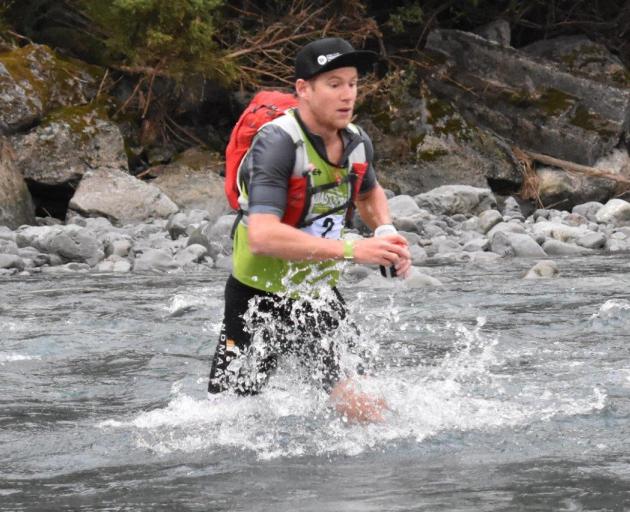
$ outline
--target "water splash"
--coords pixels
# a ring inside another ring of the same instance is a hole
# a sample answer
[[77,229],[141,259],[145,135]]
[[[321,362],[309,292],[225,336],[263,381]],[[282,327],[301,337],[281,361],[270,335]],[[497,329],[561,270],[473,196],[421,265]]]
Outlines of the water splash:
[[[455,433],[498,430],[549,421],[558,416],[570,416],[602,410],[607,400],[606,391],[598,388],[577,392],[569,385],[545,392],[537,382],[520,386],[503,386],[515,377],[500,372],[503,363],[500,339],[484,332],[485,319],[481,316],[473,327],[456,323],[443,325],[440,336],[451,340],[450,349],[437,360],[422,364],[379,367],[372,375],[355,380],[362,390],[374,396],[384,396],[390,408],[383,423],[367,424],[348,424],[333,411],[326,393],[307,379],[294,358],[287,358],[261,394],[249,398],[227,393],[211,396],[209,400],[196,398],[183,386],[173,385],[171,402],[165,407],[146,412],[127,420],[111,420],[101,423],[99,427],[131,430],[139,447],[163,456],[175,453],[209,452],[226,449],[255,454],[260,459],[309,455],[324,456],[340,454],[352,456],[366,451],[383,450],[396,443],[435,441]],[[395,307],[381,315],[386,319],[400,314]],[[380,344],[392,331],[382,331],[375,344]],[[373,328],[382,325],[378,321],[370,326],[367,338],[373,337]]]
[[613,329],[626,328],[630,327],[630,301],[622,299],[614,299],[606,301],[600,308],[599,311],[591,316],[590,323],[593,328],[600,329]]
[[185,293],[179,293],[170,298],[169,304],[165,308],[169,317],[179,317],[203,307],[217,306],[219,303],[218,299],[211,297],[211,290],[205,288],[195,291],[189,291]]
[[4,364],[8,362],[26,361],[33,360],[37,360],[41,357],[20,354],[14,353],[0,353],[0,364]]

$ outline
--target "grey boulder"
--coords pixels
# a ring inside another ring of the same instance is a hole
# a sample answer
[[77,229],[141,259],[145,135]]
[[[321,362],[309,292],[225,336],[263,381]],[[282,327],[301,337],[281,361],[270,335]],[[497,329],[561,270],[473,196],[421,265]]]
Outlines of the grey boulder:
[[14,229],[24,224],[35,224],[35,210],[31,195],[29,191],[22,175],[15,163],[15,155],[10,145],[4,138],[0,137],[0,226],[4,225],[10,228]]
[[496,200],[492,192],[488,189],[463,185],[445,185],[437,188],[425,193],[416,195],[414,198],[418,206],[435,214],[454,215],[459,213],[464,214],[473,214],[477,215],[486,210],[496,208]]
[[538,262],[528,271],[524,277],[524,279],[547,279],[557,277],[559,273],[559,271],[555,262],[551,260],[544,260]]
[[543,257],[548,256],[536,241],[527,234],[523,234],[501,231],[495,233],[491,240],[491,250],[496,253],[502,256],[533,257]]
[[121,224],[143,221],[153,218],[165,218],[178,211],[177,205],[154,185],[144,182],[121,171],[112,169],[97,169],[86,173],[81,181],[77,190],[69,203],[69,208],[87,216],[105,216]]

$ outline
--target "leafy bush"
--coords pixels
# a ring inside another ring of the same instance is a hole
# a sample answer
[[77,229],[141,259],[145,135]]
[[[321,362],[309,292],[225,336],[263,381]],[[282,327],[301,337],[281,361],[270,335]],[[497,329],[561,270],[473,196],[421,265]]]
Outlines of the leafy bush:
[[129,67],[150,68],[181,80],[188,73],[196,73],[228,83],[235,76],[235,68],[228,60],[223,58],[214,38],[220,19],[224,0],[114,0],[110,3],[99,0],[78,0],[89,18],[98,26],[112,62],[122,62]]

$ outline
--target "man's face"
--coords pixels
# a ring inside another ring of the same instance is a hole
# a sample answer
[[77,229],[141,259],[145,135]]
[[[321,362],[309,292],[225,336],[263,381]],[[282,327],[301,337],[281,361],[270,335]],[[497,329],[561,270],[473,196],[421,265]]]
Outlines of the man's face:
[[316,122],[321,128],[338,130],[346,127],[352,119],[354,106],[356,100],[358,76],[357,69],[353,67],[344,67],[322,73],[307,81],[298,81],[297,88],[300,98],[306,105]]

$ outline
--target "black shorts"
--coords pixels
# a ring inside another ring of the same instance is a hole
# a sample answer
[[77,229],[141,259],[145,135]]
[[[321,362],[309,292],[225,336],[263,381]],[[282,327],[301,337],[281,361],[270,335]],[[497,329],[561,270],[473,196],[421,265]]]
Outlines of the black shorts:
[[312,378],[328,392],[341,377],[338,344],[331,335],[347,317],[345,303],[339,292],[334,287],[332,297],[320,300],[316,307],[306,300],[296,300],[261,291],[247,286],[230,276],[227,281],[225,291],[225,312],[219,340],[213,357],[208,388],[209,393],[218,393],[225,390],[231,390],[239,394],[257,394],[266,383],[278,364],[279,356],[288,354],[295,355],[302,365],[306,365]]

